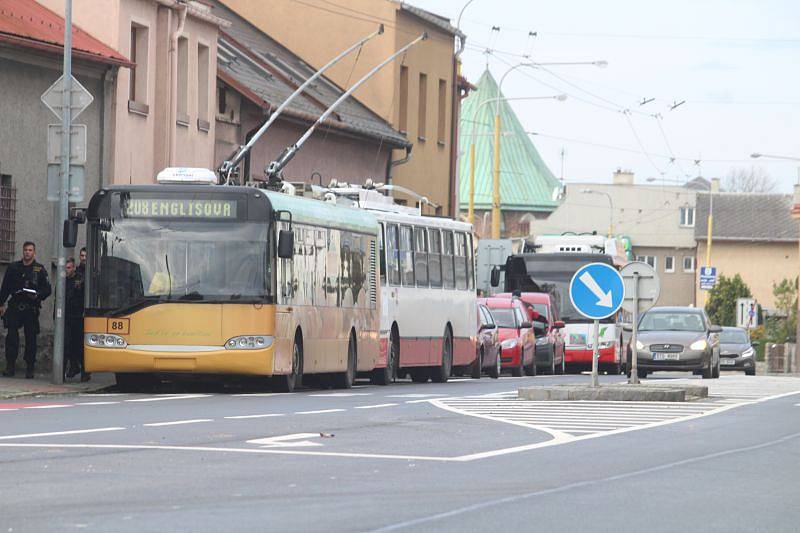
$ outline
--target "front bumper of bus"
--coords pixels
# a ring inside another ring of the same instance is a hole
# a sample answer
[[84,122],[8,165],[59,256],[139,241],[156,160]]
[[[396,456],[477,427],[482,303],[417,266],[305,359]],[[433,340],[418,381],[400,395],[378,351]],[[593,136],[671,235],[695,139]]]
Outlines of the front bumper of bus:
[[85,367],[88,372],[147,373],[226,374],[270,376],[273,374],[275,349],[274,345],[262,349],[234,350],[217,347],[179,346],[143,346],[120,348],[102,348],[85,345],[84,350]]

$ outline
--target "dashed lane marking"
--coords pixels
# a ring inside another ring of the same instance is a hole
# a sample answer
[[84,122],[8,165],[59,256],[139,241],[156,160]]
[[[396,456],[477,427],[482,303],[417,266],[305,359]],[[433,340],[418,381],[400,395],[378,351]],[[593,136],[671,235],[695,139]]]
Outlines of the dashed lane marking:
[[73,405],[71,404],[52,404],[50,405],[28,406],[24,408],[29,409],[50,409],[61,408],[70,407]]
[[117,401],[99,401],[95,402],[83,402],[75,404],[73,405],[80,406],[86,406],[107,405],[118,404],[121,402]]
[[364,396],[368,396],[373,394],[371,393],[346,393],[340,392],[338,393],[322,393],[310,394],[307,396],[314,397],[347,397]]
[[285,416],[285,414],[279,413],[271,413],[269,414],[259,414],[247,415],[227,416],[223,418],[228,419],[252,419],[261,418],[276,417],[280,417]]
[[78,434],[82,434],[104,432],[125,430],[125,427],[108,427],[104,428],[99,428],[79,430],[72,430],[56,432],[35,433],[14,435],[10,435],[0,436],[0,440],[6,440],[28,438],[58,436]]
[[355,409],[369,409],[380,408],[397,406],[399,404],[395,403],[387,403],[383,404],[370,405],[360,406],[356,406]]
[[385,398],[427,398],[440,397],[449,396],[446,394],[435,394],[413,393],[408,394],[386,395]]
[[210,397],[213,395],[207,394],[188,394],[186,395],[178,395],[162,396],[143,398],[124,400],[126,402],[153,402],[160,401],[179,400],[201,398]]
[[156,427],[169,426],[191,424],[209,422],[213,422],[213,419],[191,419],[189,420],[171,421],[167,422],[149,423],[142,424],[143,426],[148,427]]
[[344,409],[338,408],[340,409],[313,410],[309,411],[299,411],[294,413],[294,414],[303,415],[318,414],[322,414],[347,411]]

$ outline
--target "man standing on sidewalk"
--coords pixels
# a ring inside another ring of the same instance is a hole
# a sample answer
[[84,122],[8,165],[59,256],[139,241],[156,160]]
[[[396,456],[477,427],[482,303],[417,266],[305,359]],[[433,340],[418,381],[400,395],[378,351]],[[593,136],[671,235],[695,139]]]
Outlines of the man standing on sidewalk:
[[[25,342],[26,379],[34,378],[34,369],[37,347],[37,335],[39,331],[39,313],[41,304],[52,292],[45,267],[35,260],[35,244],[27,240],[23,245],[23,260],[10,264],[5,273],[0,290],[0,315],[8,331],[5,344],[6,369],[2,374],[7,377],[14,376],[19,348],[19,327],[24,328]],[[10,297],[8,310],[4,309],[5,302]]]
[[88,381],[91,376],[84,371],[83,360],[83,341],[84,285],[83,278],[77,271],[74,259],[69,257],[66,261],[65,269],[66,273],[65,324],[65,352],[67,356],[65,363],[69,362],[69,369],[66,373],[66,377],[70,378],[80,373],[82,381]]

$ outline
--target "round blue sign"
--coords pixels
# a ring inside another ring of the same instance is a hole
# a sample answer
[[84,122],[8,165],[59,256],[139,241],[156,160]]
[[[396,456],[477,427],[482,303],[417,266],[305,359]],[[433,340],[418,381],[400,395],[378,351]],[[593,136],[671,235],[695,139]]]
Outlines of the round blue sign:
[[603,263],[590,263],[580,268],[572,278],[569,289],[570,299],[575,309],[586,318],[595,319],[600,319],[608,317],[616,313],[622,304],[624,297],[624,285],[621,275],[613,266]]

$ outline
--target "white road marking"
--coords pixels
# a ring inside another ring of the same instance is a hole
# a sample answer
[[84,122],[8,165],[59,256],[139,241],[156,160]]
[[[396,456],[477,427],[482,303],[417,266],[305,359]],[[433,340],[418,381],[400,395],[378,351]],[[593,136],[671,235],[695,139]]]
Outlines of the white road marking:
[[31,406],[29,406],[23,407],[26,409],[50,409],[61,408],[70,407],[73,405],[69,404],[55,404],[51,405]]
[[322,444],[308,440],[310,438],[321,438],[321,433],[298,433],[279,436],[248,440],[247,444],[255,444],[267,448],[300,447],[313,447],[322,446]]
[[427,398],[429,399],[412,400],[404,402],[404,403],[408,404],[427,403],[433,402],[435,400],[439,400],[448,399],[446,398]]
[[86,406],[103,405],[107,405],[118,404],[121,402],[117,401],[99,401],[97,402],[84,402],[75,404],[75,405],[80,406]]
[[165,422],[153,423],[147,423],[142,426],[149,427],[156,427],[177,425],[192,424],[196,423],[211,422],[214,420],[212,419],[193,419],[189,420],[185,420]]
[[319,410],[305,411],[295,412],[294,414],[302,415],[313,414],[321,414],[337,412],[342,412],[346,410],[344,409],[328,409],[324,410]]
[[363,406],[358,406],[354,408],[356,409],[370,409],[388,407],[396,406],[399,404],[395,403],[386,403],[384,404],[369,405]]
[[0,408],[0,411],[16,411],[19,409],[17,408]]
[[365,396],[372,395],[372,393],[346,393],[340,392],[338,393],[326,393],[310,394],[307,396],[314,397],[346,397],[361,396]]
[[223,418],[228,419],[249,419],[260,418],[277,417],[281,417],[286,415],[278,413],[274,413],[272,414],[259,414],[249,415],[227,416]]
[[387,398],[427,398],[447,396],[447,394],[432,394],[412,393],[407,394],[389,395],[384,396]]
[[266,397],[278,395],[282,395],[295,394],[293,393],[242,393],[240,394],[234,394],[231,396],[240,397]]
[[188,395],[168,396],[161,396],[155,397],[124,400],[126,402],[153,402],[160,401],[179,400],[200,398],[209,397],[213,395],[207,394],[186,394]]
[[56,432],[36,433],[29,434],[11,435],[0,436],[0,440],[8,440],[22,438],[28,438],[41,437],[56,436],[91,433],[114,431],[125,430],[125,427],[108,427],[106,428],[102,428],[79,430],[72,430]]

